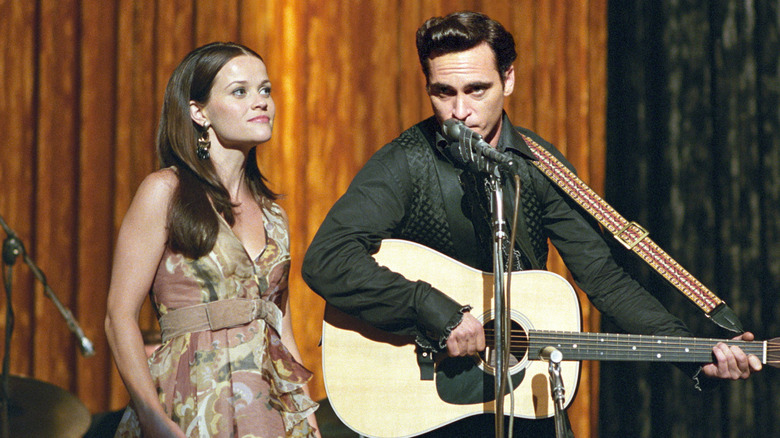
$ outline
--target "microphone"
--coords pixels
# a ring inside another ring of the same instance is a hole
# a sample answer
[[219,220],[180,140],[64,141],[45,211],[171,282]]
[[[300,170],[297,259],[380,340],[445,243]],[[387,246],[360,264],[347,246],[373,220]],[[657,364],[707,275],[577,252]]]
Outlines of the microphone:
[[490,160],[491,162],[512,172],[516,171],[515,164],[515,160],[511,155],[500,152],[483,140],[482,136],[465,126],[463,122],[453,118],[443,122],[442,131],[446,138],[453,142],[458,140],[458,148],[453,147],[450,149],[455,157],[465,163],[475,163],[480,170],[489,172],[492,170],[490,165],[483,158]]

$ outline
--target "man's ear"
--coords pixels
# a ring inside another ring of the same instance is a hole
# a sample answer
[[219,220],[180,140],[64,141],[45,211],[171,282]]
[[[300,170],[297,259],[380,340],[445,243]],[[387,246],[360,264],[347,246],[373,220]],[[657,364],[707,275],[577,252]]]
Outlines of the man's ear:
[[515,82],[515,74],[514,69],[512,65],[510,65],[504,74],[504,89],[503,93],[505,97],[511,95],[513,91]]
[[190,115],[193,121],[197,124],[201,126],[205,126],[208,122],[208,118],[205,112],[205,110],[200,104],[193,100],[194,101],[190,101],[190,105],[189,107],[190,111]]

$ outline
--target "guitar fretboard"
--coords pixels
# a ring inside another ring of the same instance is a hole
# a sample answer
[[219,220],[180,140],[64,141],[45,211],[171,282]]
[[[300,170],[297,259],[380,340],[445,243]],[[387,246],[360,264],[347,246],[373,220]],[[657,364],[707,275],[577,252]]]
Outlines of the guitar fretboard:
[[[719,342],[725,342],[721,339],[695,338],[623,334],[557,332],[558,331],[529,331],[528,341],[520,341],[529,344],[529,359],[538,359],[538,354],[543,348],[551,346],[561,351],[564,360],[635,361],[684,362],[698,362],[707,363],[713,360],[712,348]],[[724,341],[729,345],[739,346],[745,353],[757,355],[765,363],[766,357],[766,341]],[[512,343],[518,342],[513,338]]]

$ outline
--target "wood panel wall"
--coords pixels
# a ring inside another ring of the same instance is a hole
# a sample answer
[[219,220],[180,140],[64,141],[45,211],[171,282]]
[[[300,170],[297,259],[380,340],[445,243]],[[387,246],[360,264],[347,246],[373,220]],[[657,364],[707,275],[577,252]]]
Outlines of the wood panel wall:
[[[577,167],[582,177],[601,193],[603,184],[606,66],[606,0],[356,0],[352,1],[196,0],[0,0],[0,81],[0,133],[6,137],[0,149],[0,214],[22,239],[29,254],[43,270],[55,294],[71,310],[96,348],[95,357],[82,357],[64,321],[27,268],[18,261],[13,270],[13,308],[17,316],[10,349],[11,372],[49,382],[73,392],[93,413],[121,408],[128,398],[110,357],[103,326],[114,239],[125,211],[141,179],[156,167],[154,140],[164,86],[174,67],[191,48],[215,40],[233,40],[249,45],[265,57],[273,84],[278,116],[273,140],[259,148],[259,162],[276,190],[287,194],[282,203],[291,218],[293,266],[291,280],[296,335],[307,365],[317,374],[311,388],[315,399],[324,397],[318,342],[324,303],[300,280],[301,257],[324,215],[371,153],[409,126],[430,114],[414,44],[414,31],[428,17],[464,9],[479,10],[502,22],[515,35],[520,56],[516,64],[518,85],[506,106],[515,123],[527,126],[556,144]],[[597,368],[586,363],[576,403],[570,412],[577,436],[593,435],[597,410]],[[585,328],[596,328],[597,315],[584,305]],[[145,328],[156,326],[148,305],[140,321]],[[563,271],[560,261],[553,261],[552,268]]]

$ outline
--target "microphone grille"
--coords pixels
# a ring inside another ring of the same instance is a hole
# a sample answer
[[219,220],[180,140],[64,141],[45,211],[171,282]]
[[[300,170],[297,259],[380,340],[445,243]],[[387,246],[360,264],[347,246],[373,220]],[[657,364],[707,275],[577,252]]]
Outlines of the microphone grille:
[[463,126],[463,122],[453,118],[447,120],[443,122],[443,128],[442,126],[443,133],[450,141],[458,140],[460,133],[461,127]]

